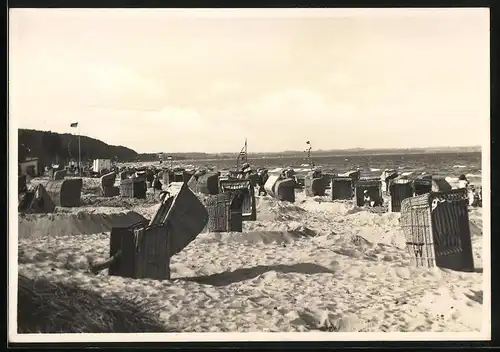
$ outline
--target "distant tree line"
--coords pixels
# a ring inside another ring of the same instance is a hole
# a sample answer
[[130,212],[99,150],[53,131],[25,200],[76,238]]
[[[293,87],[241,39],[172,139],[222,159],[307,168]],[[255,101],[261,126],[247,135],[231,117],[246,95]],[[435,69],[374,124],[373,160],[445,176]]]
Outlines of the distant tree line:
[[[79,157],[78,136],[70,134],[61,134],[49,131],[43,131],[23,129],[18,129],[18,160],[22,161],[30,157],[38,157],[44,164],[48,164],[56,162],[66,163],[72,160],[77,162]],[[131,149],[121,146],[115,146],[109,145],[99,140],[84,136],[80,136],[81,150],[81,157],[82,161],[87,161],[100,158],[124,161],[132,161],[137,159],[137,152]]]

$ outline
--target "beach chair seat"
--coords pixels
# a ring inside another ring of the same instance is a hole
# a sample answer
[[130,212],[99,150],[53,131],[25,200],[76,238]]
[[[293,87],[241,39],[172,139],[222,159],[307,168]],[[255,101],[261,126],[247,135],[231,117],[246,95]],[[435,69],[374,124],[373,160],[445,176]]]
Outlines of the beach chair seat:
[[432,192],[402,200],[401,208],[401,226],[406,239],[406,246],[411,258],[412,266],[429,268],[438,267],[462,271],[474,271],[474,264],[467,204],[467,194],[465,189],[457,189],[445,192]]

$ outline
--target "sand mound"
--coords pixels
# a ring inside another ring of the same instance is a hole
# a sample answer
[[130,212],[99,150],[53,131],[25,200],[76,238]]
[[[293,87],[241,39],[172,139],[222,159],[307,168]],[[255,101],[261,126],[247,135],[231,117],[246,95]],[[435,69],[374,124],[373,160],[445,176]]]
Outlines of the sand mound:
[[112,214],[91,214],[81,211],[75,214],[39,214],[19,215],[19,228],[18,230],[19,238],[28,237],[33,237],[50,236],[54,237],[59,236],[85,234],[92,234],[109,231],[114,227],[131,225],[137,222],[145,220],[145,218],[136,212],[131,211]]
[[75,281],[65,283],[52,281],[45,277],[33,279],[19,274],[18,279],[18,333],[126,333],[149,332],[166,332],[166,328],[160,320],[158,313],[152,309],[143,301],[125,299],[115,294],[104,297],[95,292],[80,288]]

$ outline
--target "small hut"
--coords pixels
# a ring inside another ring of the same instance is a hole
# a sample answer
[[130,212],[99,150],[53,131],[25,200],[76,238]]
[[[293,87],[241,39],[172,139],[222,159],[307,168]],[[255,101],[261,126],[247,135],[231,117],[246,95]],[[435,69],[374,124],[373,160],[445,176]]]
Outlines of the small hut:
[[106,262],[92,266],[91,271],[96,272],[109,267],[109,275],[136,278],[146,278],[160,280],[170,279],[170,258],[178,253],[190,243],[202,232],[208,221],[208,213],[201,201],[191,192],[187,186],[183,183],[180,188],[163,199],[162,204],[150,222],[146,220],[128,227],[113,227],[111,232],[110,247],[110,257]]
[[331,194],[332,200],[349,200],[353,198],[353,182],[351,177],[346,177],[338,176],[332,178],[331,185]]
[[296,183],[295,179],[289,178],[285,179],[281,179],[277,181],[274,188],[275,192],[275,198],[281,201],[295,202],[295,193]]
[[120,196],[127,198],[132,198],[145,199],[146,197],[147,189],[145,180],[142,178],[131,178],[129,179],[125,179],[120,182]]
[[375,205],[382,205],[383,201],[381,191],[381,183],[379,178],[369,178],[365,179],[361,179],[355,183],[355,189],[354,193],[356,201],[357,206],[364,206],[364,194],[365,190],[366,190],[371,199],[375,202]]
[[474,271],[474,263],[468,214],[466,189],[458,189],[445,192],[432,192],[403,200],[401,206],[401,226],[406,239],[407,249],[411,256],[411,265],[419,267],[438,267],[463,271]]
[[46,183],[45,188],[50,197],[56,206],[67,207],[77,207],[81,205],[81,192],[83,184],[81,178],[73,178],[71,179],[55,180],[51,180]]
[[114,184],[116,180],[116,172],[111,172],[104,175],[100,178],[101,184],[101,190],[104,197],[111,197],[115,196],[119,194],[119,190],[118,187],[115,187]]

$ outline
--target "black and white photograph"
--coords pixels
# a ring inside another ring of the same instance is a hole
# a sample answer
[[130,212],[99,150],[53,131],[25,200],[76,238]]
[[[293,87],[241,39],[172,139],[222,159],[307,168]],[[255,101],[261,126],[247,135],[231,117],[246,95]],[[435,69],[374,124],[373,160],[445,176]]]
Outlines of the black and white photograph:
[[481,340],[491,339],[490,224],[490,13],[486,8],[406,8],[170,9],[14,8],[8,12],[9,265],[8,326],[10,342],[188,341]]

